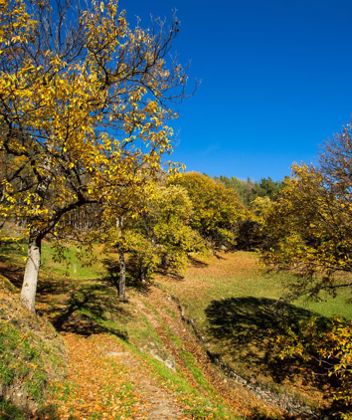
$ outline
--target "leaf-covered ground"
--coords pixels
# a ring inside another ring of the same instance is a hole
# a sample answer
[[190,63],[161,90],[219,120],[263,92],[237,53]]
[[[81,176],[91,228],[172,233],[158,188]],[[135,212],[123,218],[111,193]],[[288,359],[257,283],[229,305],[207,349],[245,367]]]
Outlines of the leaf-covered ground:
[[[249,321],[236,326],[241,329],[240,334],[234,330],[221,337],[207,337],[212,352],[228,352],[225,361],[234,361],[233,354],[240,358],[235,368],[246,368],[249,377],[262,374],[261,365],[251,365],[245,342],[236,343],[236,338],[253,337],[242,332],[259,332],[255,308],[264,309],[264,315],[270,317],[266,303],[280,295],[282,288],[278,278],[264,276],[255,256],[247,253],[225,254],[202,263],[195,261],[184,280],[160,278],[148,289],[138,290],[128,287],[128,303],[119,304],[116,293],[98,262],[81,274],[80,266],[72,250],[72,263],[78,267],[74,280],[70,275],[64,275],[59,265],[51,259],[51,254],[47,253],[38,291],[37,308],[39,314],[48,317],[64,340],[67,354],[67,377],[64,383],[54,383],[54,395],[51,402],[57,406],[58,416],[63,419],[169,419],[233,419],[283,418],[283,411],[273,402],[263,401],[254,393],[224,375],[219,368],[213,365],[206,353],[204,346],[196,337],[192,328],[182,318],[179,305],[170,295],[178,296],[188,318],[193,318],[205,338],[209,332],[227,332],[226,325],[219,325],[217,314],[230,325],[234,324],[231,317],[244,314]],[[19,254],[10,260],[3,258],[2,272],[15,286],[20,287],[22,275],[21,259]]]
[[76,334],[69,333],[63,335],[68,355],[68,375],[66,383],[58,387],[56,401],[60,418],[65,419],[73,418],[80,419],[155,419],[159,418],[166,419],[183,419],[182,411],[175,398],[172,394],[159,386],[146,369],[138,358],[121,345],[115,337],[107,334],[93,335],[89,337],[80,336]]
[[[55,403],[59,408],[60,418],[93,419],[97,418],[126,419],[222,419],[251,418],[253,412],[271,414],[280,413],[275,408],[256,400],[248,391],[238,386],[213,367],[204,351],[199,345],[192,332],[182,320],[175,302],[159,288],[153,286],[147,293],[131,292],[129,304],[123,304],[124,319],[110,319],[110,329],[113,324],[120,334],[96,333],[88,336],[82,335],[82,323],[89,312],[86,307],[81,311],[74,311],[61,327],[69,330],[62,333],[68,354],[67,381],[62,385],[57,387]],[[73,332],[76,324],[79,332]],[[91,322],[101,321],[97,318]]]

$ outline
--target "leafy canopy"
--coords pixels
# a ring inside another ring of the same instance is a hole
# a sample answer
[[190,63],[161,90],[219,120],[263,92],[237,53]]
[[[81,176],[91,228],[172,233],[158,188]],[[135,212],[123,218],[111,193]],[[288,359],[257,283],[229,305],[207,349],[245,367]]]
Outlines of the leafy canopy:
[[230,248],[234,246],[237,238],[239,223],[244,213],[244,209],[235,191],[210,178],[211,177],[194,172],[177,175],[171,182],[172,183],[184,187],[187,191],[193,204],[193,213],[191,219],[191,226],[212,246],[216,248],[223,247]]
[[43,237],[56,229],[65,229],[59,223],[63,215],[78,207],[103,200],[114,193],[114,186],[134,184],[136,168],[142,167],[151,174],[160,169],[162,155],[171,151],[171,129],[165,122],[175,115],[167,105],[169,97],[182,93],[185,77],[181,66],[168,63],[168,53],[173,38],[177,32],[177,20],[168,29],[162,25],[151,32],[138,27],[130,29],[123,12],[118,12],[118,2],[114,0],[99,3],[91,2],[84,11],[79,8],[79,3],[39,1],[32,2],[0,0],[0,158],[7,164],[1,179],[0,217],[5,218],[21,218],[27,222],[28,229]]

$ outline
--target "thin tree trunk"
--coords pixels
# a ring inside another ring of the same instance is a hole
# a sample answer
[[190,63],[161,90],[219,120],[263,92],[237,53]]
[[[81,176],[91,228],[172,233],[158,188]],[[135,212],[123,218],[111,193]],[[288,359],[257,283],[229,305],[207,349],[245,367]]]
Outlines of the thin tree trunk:
[[31,312],[35,312],[35,302],[38,279],[40,265],[41,263],[41,238],[37,235],[30,235],[28,247],[28,256],[26,264],[22,288],[21,293],[21,301],[24,306]]
[[126,296],[125,292],[126,286],[126,269],[125,256],[124,252],[122,248],[120,248],[119,251],[119,264],[120,268],[119,277],[119,283],[118,287],[119,299],[121,301],[126,301]]
[[[28,254],[23,281],[21,293],[21,301],[24,307],[26,307],[30,312],[35,312],[35,302],[38,279],[39,272],[41,261],[41,242],[43,237],[35,227],[32,227],[29,235]],[[52,178],[52,174],[50,172],[51,166],[50,155],[47,154],[42,162],[37,162],[34,158],[31,162],[32,167],[38,181],[36,192],[41,199],[39,206],[40,209],[45,202]],[[43,174],[39,169],[40,169],[44,170]]]

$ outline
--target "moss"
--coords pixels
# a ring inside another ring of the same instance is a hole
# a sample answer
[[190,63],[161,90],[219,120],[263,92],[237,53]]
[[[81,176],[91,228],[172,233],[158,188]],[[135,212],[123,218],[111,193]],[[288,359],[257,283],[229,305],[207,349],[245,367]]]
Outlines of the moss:
[[0,323],[0,355],[1,353],[0,362],[0,380],[3,386],[10,386],[13,382],[16,375],[16,368],[13,364],[16,359],[14,353],[20,343],[21,339],[19,332],[14,328],[4,323]]

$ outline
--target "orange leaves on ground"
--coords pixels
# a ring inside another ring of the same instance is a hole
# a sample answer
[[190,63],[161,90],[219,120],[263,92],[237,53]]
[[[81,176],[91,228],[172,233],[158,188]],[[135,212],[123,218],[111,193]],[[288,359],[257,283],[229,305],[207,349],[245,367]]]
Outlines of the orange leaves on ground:
[[108,419],[137,419],[160,418],[173,420],[184,418],[173,397],[158,385],[144,365],[138,358],[128,351],[112,336],[102,334],[98,335],[93,335],[87,338],[74,334],[65,334],[64,338],[68,354],[68,373],[67,382],[57,387],[57,391],[53,403],[58,406],[58,413],[61,419],[68,419],[72,416],[81,419],[91,418]]
[[[122,419],[133,418],[138,408],[135,404],[140,400],[130,380],[127,367],[119,360],[124,356],[118,352],[112,352],[116,347],[117,342],[112,338],[104,335],[94,336],[88,338],[68,333],[64,338],[69,355],[67,384],[59,386],[56,398],[60,418],[67,419],[72,415],[82,419],[95,417],[109,419],[117,418]],[[112,357],[115,353],[118,357]]]

